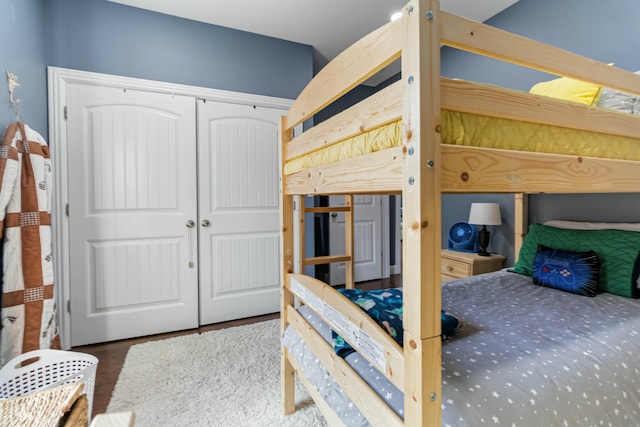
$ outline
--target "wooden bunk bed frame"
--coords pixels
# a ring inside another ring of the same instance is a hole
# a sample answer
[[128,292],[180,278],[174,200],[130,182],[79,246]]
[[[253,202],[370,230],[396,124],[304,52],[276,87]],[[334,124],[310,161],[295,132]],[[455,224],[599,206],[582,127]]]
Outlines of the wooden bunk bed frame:
[[[294,328],[372,425],[441,426],[441,272],[441,193],[516,193],[516,252],[527,228],[526,193],[576,193],[637,192],[640,181],[640,162],[440,144],[440,116],[443,109],[640,138],[640,117],[495,87],[440,77],[440,47],[445,45],[561,76],[590,82],[640,96],[640,76],[584,57],[441,11],[437,0],[414,0],[403,8],[403,17],[382,27],[352,45],[328,65],[305,88],[281,122],[281,210],[282,332],[289,326]],[[397,345],[365,314],[328,285],[301,273],[306,265],[345,261],[347,268],[347,287],[353,287],[353,261],[352,198],[353,194],[402,194],[403,228],[404,349]],[[314,306],[325,304],[366,332],[368,336],[380,343],[384,357],[384,373],[404,394],[404,421],[393,412],[315,332],[295,309],[300,302]],[[285,162],[396,120],[403,120],[403,145],[285,175]],[[304,240],[304,212],[335,212],[346,212],[346,254],[306,259],[302,242]],[[401,80],[294,138],[292,129],[397,59],[401,58]],[[299,367],[283,345],[282,350],[282,389],[283,411],[288,414],[295,410],[294,376]],[[346,208],[304,208],[304,195],[346,195]],[[343,424],[311,385],[306,386],[331,426]],[[294,221],[294,205],[301,216]],[[306,384],[305,376],[298,372],[300,379]]]

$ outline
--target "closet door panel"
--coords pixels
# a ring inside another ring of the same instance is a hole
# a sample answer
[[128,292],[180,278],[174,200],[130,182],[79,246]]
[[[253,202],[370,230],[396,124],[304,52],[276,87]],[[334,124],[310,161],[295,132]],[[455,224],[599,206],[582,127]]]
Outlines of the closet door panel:
[[186,227],[187,221],[197,219],[195,119],[195,98],[72,83],[68,90],[69,215],[70,235],[71,345],[75,346],[197,327],[198,296],[196,254],[197,229]]
[[199,232],[200,280],[200,324],[206,324],[279,311],[279,264],[278,125],[280,116],[287,112],[283,110],[209,101],[198,101],[199,210],[200,226]]

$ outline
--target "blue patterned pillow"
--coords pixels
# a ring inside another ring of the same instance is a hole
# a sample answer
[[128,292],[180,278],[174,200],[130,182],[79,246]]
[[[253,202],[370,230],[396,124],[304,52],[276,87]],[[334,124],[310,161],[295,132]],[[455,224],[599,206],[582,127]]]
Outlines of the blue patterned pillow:
[[449,339],[455,334],[455,330],[460,327],[460,323],[458,319],[454,316],[445,312],[444,310],[441,310],[441,336],[443,340]]
[[576,252],[550,248],[539,244],[532,267],[533,273],[533,282],[537,285],[553,288],[585,296],[595,296],[597,289],[600,263],[594,251]]

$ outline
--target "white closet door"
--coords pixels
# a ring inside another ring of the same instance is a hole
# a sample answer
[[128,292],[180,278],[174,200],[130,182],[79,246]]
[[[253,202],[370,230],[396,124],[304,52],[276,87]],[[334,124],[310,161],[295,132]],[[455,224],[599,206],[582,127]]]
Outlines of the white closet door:
[[196,220],[196,151],[195,98],[78,84],[68,86],[68,164],[70,237],[71,345],[75,346],[197,327],[198,294],[197,279],[196,227],[187,228],[187,221]]
[[279,182],[278,139],[278,123],[285,110],[208,101],[198,101],[199,232],[200,280],[200,324],[206,324],[279,311]]
[[[379,279],[383,277],[382,248],[382,196],[374,195],[354,196],[354,256],[354,281],[359,282]],[[329,243],[331,255],[340,255],[345,253],[344,229],[345,225],[344,213],[334,213],[330,216],[329,225]],[[334,286],[344,284],[346,280],[345,269],[345,263],[331,263],[330,268],[330,284]],[[330,196],[330,202],[331,206],[344,206],[344,196]]]

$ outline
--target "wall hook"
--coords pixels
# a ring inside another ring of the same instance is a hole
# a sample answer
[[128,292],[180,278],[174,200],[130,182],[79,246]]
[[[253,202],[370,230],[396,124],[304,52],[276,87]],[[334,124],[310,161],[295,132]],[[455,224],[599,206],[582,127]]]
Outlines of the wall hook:
[[17,82],[17,76],[9,71],[6,72],[7,76],[8,88],[10,95],[10,102],[13,104],[17,104],[19,101],[19,99],[14,99],[13,97],[16,86],[17,87],[21,85]]
[[10,101],[13,108],[16,116],[16,120],[18,120],[20,116],[19,103],[21,99],[14,98],[14,92],[16,88],[21,85],[17,81],[17,76],[9,71],[6,71],[8,87],[8,89],[10,96]]

